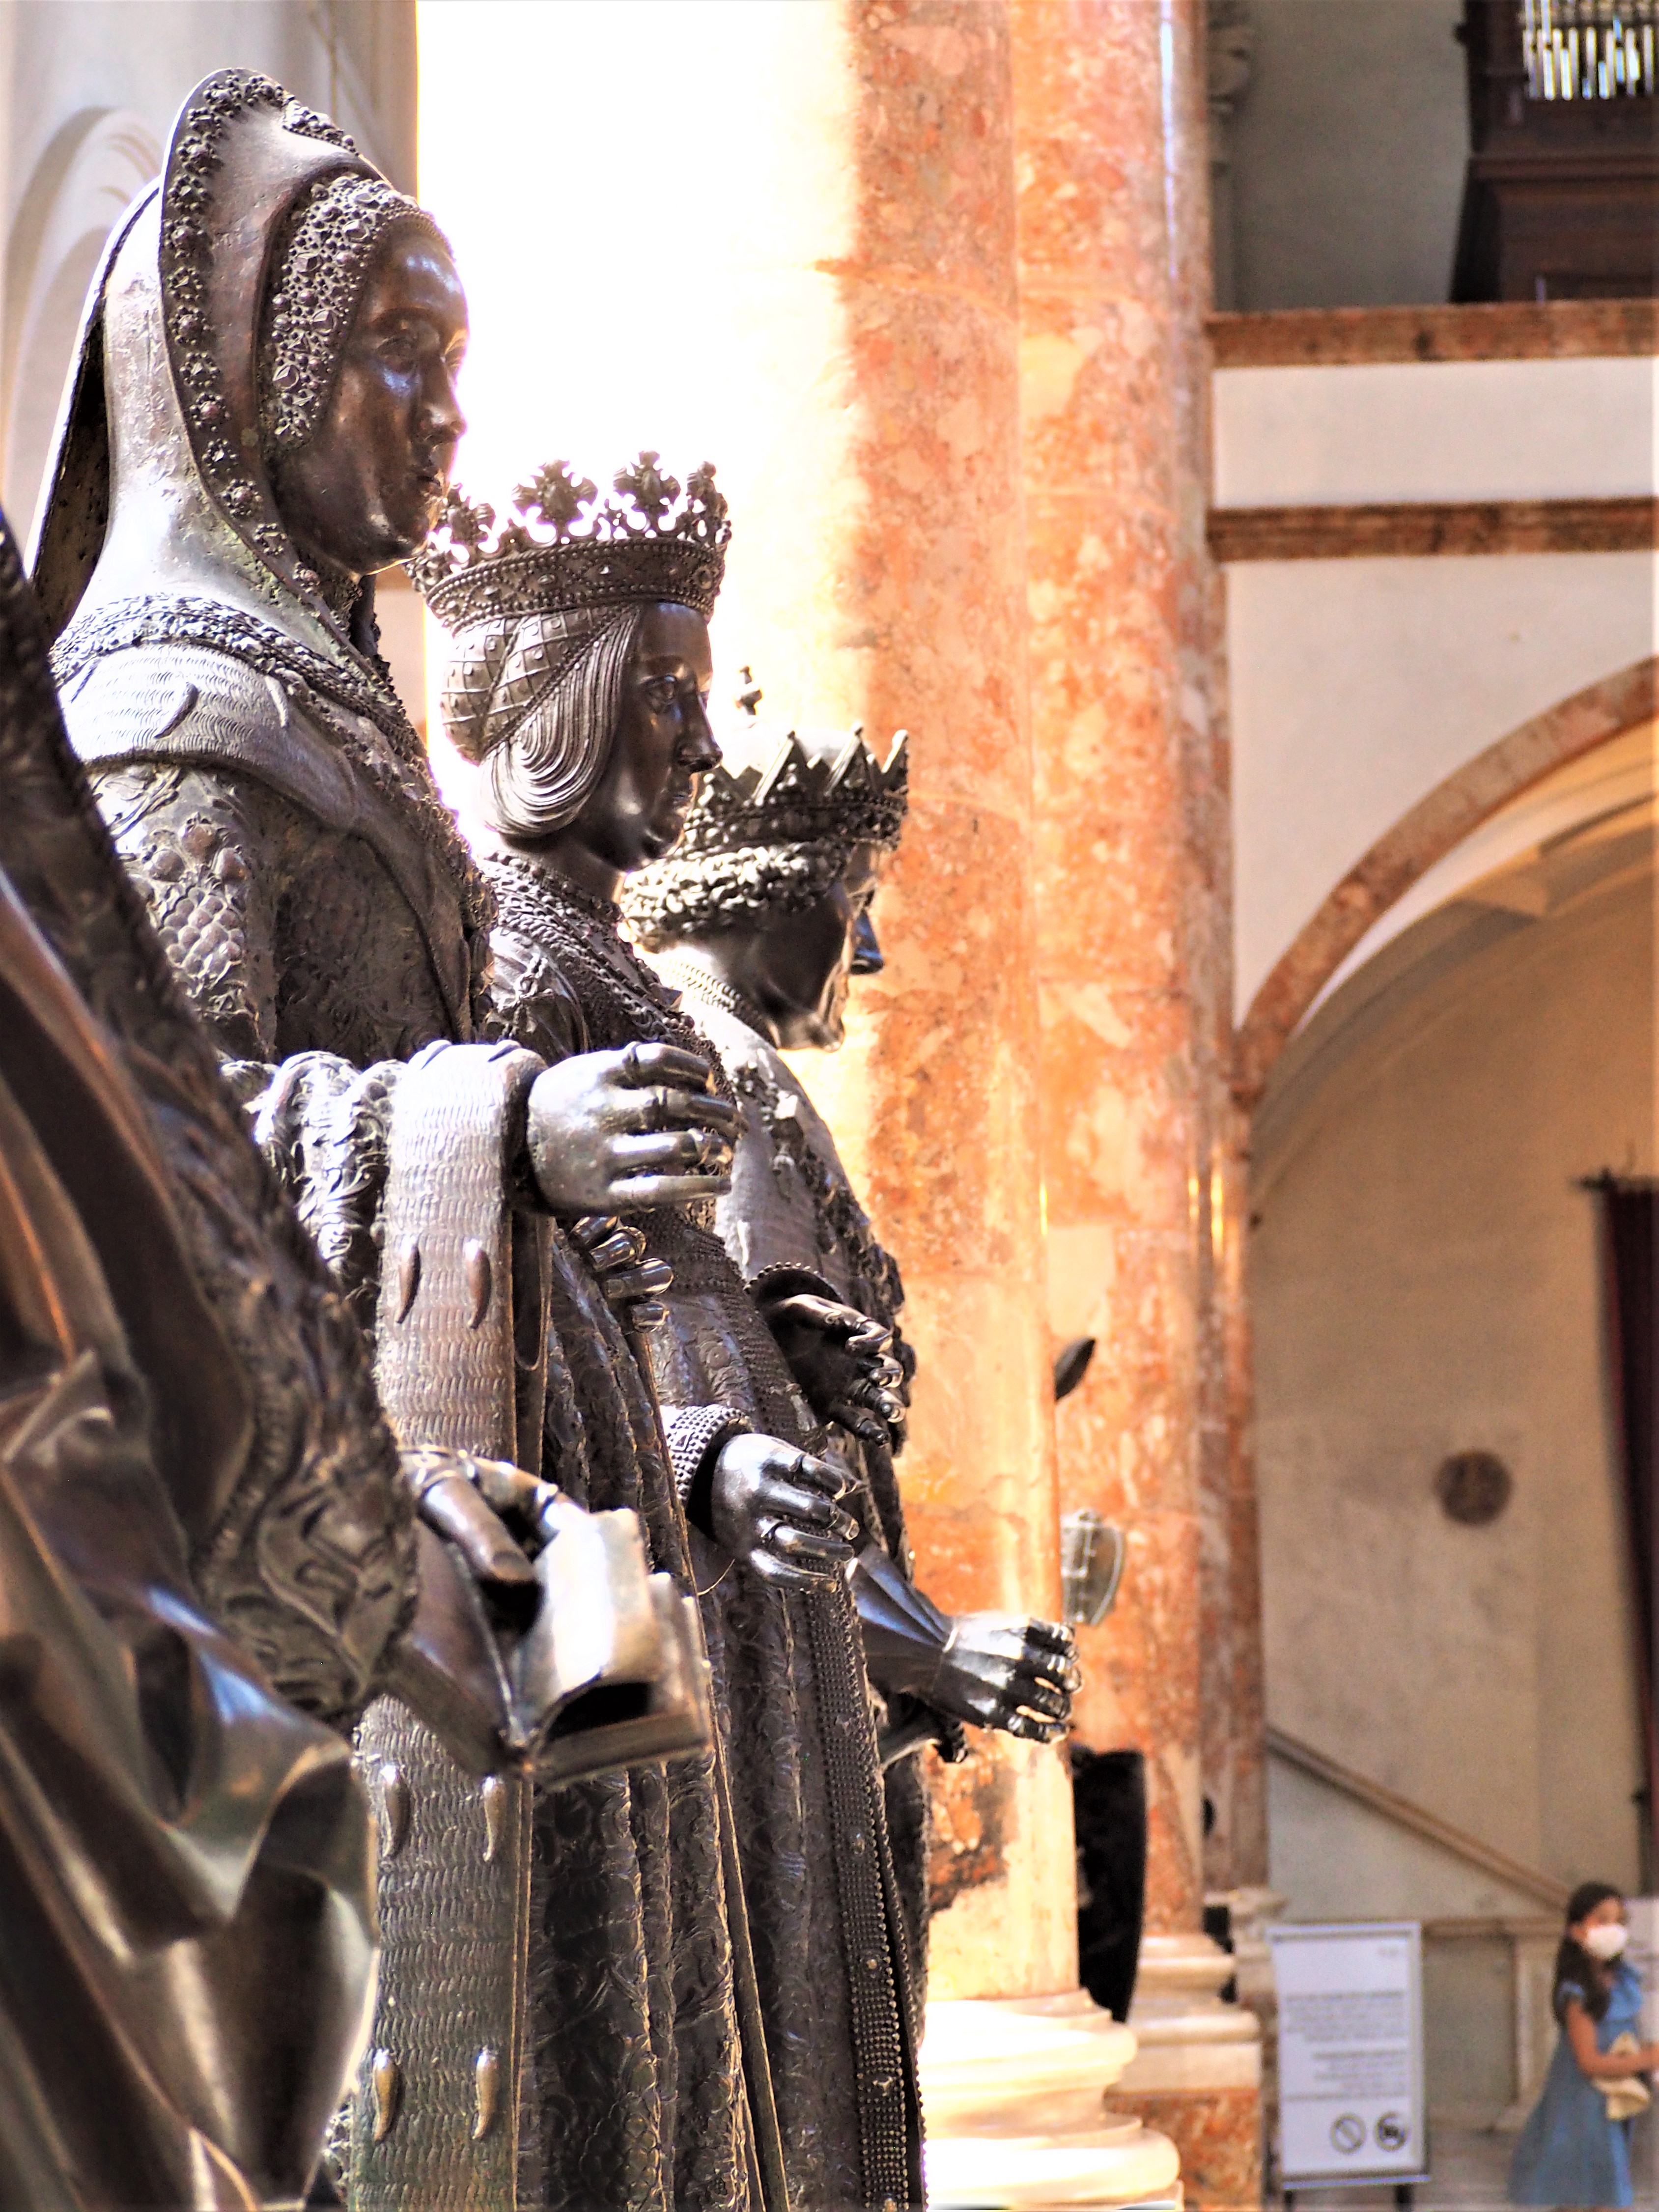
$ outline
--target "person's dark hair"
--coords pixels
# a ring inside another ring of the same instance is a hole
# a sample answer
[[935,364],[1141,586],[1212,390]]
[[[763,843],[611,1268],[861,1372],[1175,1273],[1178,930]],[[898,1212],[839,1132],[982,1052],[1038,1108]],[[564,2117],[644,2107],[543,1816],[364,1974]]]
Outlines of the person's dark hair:
[[1585,2008],[1592,2020],[1599,2022],[1606,2014],[1612,1991],[1613,1972],[1585,1949],[1570,1931],[1605,1901],[1622,1899],[1623,1893],[1615,1886],[1595,1881],[1582,1883],[1571,1895],[1565,1909],[1566,1928],[1556,1957],[1552,2004],[1558,2022],[1565,2017],[1565,1989],[1570,1984],[1582,1992]]

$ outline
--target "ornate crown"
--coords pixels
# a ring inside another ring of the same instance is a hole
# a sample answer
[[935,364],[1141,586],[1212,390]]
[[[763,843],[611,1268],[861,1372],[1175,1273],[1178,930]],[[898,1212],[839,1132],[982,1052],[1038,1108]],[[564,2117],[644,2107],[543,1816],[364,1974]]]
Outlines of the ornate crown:
[[495,511],[452,489],[443,521],[409,569],[433,613],[453,634],[484,621],[636,601],[668,601],[690,605],[708,617],[720,587],[730,530],[726,504],[708,463],[692,473],[684,487],[659,470],[657,453],[642,451],[635,467],[619,471],[612,481],[617,497],[601,500],[592,481],[575,479],[564,461],[552,463],[514,493],[515,517],[494,533]]
[[744,668],[747,688],[737,702],[741,710],[733,725],[720,731],[722,762],[704,777],[672,860],[758,846],[834,842],[896,847],[908,805],[908,732],[896,732],[884,766],[865,742],[862,724],[846,731],[787,728],[761,721],[753,711],[761,696]]

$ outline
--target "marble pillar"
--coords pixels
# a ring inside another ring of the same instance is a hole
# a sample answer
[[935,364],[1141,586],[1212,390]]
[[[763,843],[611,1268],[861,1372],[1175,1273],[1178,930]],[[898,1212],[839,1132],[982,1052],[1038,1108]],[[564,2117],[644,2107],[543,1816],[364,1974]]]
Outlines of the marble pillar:
[[[768,438],[787,470],[738,514],[717,636],[757,671],[770,712],[862,723],[878,744],[901,726],[911,732],[911,812],[902,849],[881,896],[885,973],[858,986],[848,1045],[801,1066],[907,1283],[906,1328],[921,1363],[902,1480],[921,1580],[945,1607],[1059,1611],[1057,1521],[1037,1149],[1037,1040],[1031,895],[1031,756],[1027,702],[1009,33],[1002,0],[911,0],[911,5],[806,6],[767,11],[788,130],[765,141],[775,169],[750,177],[757,252],[730,307],[749,362],[795,345],[790,326],[817,335],[813,359],[767,397]],[[1054,1993],[1076,1987],[1074,1883],[1069,1797],[1062,1753],[981,1735],[964,1767],[937,1771],[938,1810],[932,1987],[946,1999]]]
[[1232,1564],[1243,1343],[1237,1287],[1237,1182],[1226,1087],[1230,1010],[1227,763],[1217,659],[1217,582],[1203,543],[1207,475],[1207,128],[1201,0],[1013,0],[1022,375],[1037,813],[1038,967],[1050,1315],[1056,1342],[1086,1334],[1098,1346],[1083,1383],[1058,1409],[1061,1506],[1095,1508],[1127,1533],[1127,1567],[1115,1613],[1085,1638],[1079,1740],[1094,1749],[1137,1746],[1146,1759],[1149,1827],[1146,1942],[1133,2026],[1146,2032],[1113,2096],[1175,2136],[1189,2185],[1206,2203],[1251,2202],[1259,2185],[1259,2037],[1251,2016],[1220,2001],[1230,1964],[1203,1934],[1205,1796],[1223,1816],[1205,1755],[1230,1779],[1233,1692],[1243,1666]]
[[[905,1327],[921,1361],[902,1480],[920,1580],[945,1607],[1059,1611],[1058,1529],[1040,1173],[1037,1012],[1009,22],[1003,0],[929,0],[859,6],[769,10],[803,101],[750,191],[769,251],[726,305],[756,360],[820,343],[801,374],[772,373],[759,417],[788,465],[787,493],[745,510],[734,541],[718,632],[763,674],[771,712],[860,722],[878,744],[898,726],[911,732],[911,817],[879,908],[886,969],[859,985],[844,1051],[805,1058],[801,1070],[906,1280]],[[935,1818],[929,2021],[922,2057],[931,2202],[1108,2205],[1174,2200],[1179,2153],[1141,2114],[1104,2106],[1136,2044],[1078,1990],[1072,1804],[1063,1752],[977,1734],[965,1765],[933,1768]]]

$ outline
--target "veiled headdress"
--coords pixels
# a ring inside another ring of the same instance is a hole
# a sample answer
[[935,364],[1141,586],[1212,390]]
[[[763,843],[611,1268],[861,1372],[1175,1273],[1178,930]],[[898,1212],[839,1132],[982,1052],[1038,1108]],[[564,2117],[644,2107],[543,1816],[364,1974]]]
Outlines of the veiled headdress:
[[[408,222],[441,238],[430,218],[390,185],[343,132],[260,75],[228,69],[208,78],[185,101],[170,142],[164,174],[115,230],[87,305],[30,562],[50,633],[59,634],[79,607],[106,543],[113,476],[166,491],[149,505],[154,544],[133,550],[135,567],[149,554],[149,575],[273,620],[326,652],[349,641],[294,547],[277,511],[264,456],[310,434],[331,390],[342,343],[374,248],[392,227]],[[106,338],[132,338],[119,349],[124,389],[106,390]]]
[[897,847],[908,805],[908,734],[896,732],[884,763],[866,745],[862,730],[787,726],[762,719],[754,711],[761,695],[752,685],[738,702],[738,712],[718,732],[721,763],[703,778],[681,840],[671,854],[629,878],[623,902],[639,937],[652,945],[738,925],[769,911],[805,912],[845,869],[855,848],[866,844],[888,852]]
[[731,526],[710,465],[692,472],[683,489],[648,450],[613,477],[613,497],[554,462],[514,493],[514,518],[495,530],[495,510],[452,492],[445,525],[410,566],[416,582],[454,642],[441,700],[446,731],[463,756],[484,766],[488,818],[506,835],[534,842],[573,819],[603,771],[615,722],[620,685],[645,607],[663,602],[688,605],[708,618],[720,590]]
[[[309,436],[328,401],[357,297],[380,240],[401,223],[440,234],[416,204],[396,191],[343,133],[264,76],[228,70],[206,79],[186,100],[173,133],[164,175],[118,225],[88,300],[30,562],[61,685],[68,688],[93,661],[143,645],[204,646],[233,657],[304,707],[331,760],[343,754],[429,848],[459,896],[465,927],[482,944],[493,909],[487,890],[433,784],[423,748],[374,649],[372,624],[335,611],[286,532],[272,491],[268,458]],[[386,743],[364,739],[366,720]]]

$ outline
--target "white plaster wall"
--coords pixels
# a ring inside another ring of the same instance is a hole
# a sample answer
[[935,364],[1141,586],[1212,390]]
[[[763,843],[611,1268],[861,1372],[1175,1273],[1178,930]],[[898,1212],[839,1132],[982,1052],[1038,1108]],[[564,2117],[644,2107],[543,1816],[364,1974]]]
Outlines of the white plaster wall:
[[[1535,713],[1654,650],[1656,566],[1650,555],[1634,553],[1237,562],[1227,570],[1227,630],[1234,766],[1237,1006],[1241,1016],[1274,964],[1345,873],[1410,807],[1476,754]],[[1220,370],[1214,381],[1214,501],[1229,507],[1637,495],[1656,489],[1656,362],[1645,357]]]
[[1531,1893],[1512,1888],[1279,1758],[1270,1756],[1268,1772],[1270,1878],[1273,1888],[1292,1900],[1285,1917],[1298,1921],[1340,1921],[1354,1917],[1395,1918],[1466,1917],[1528,1915],[1543,1910]]
[[1231,129],[1237,306],[1247,309],[1437,302],[1448,296],[1468,140],[1463,57],[1451,33],[1461,15],[1460,0],[1249,0],[1255,40],[1250,79]]
[[1215,502],[1223,507],[1412,501],[1524,500],[1650,494],[1656,486],[1656,360],[1631,357],[1231,368],[1214,376]]
[[351,14],[366,27],[375,0],[334,0],[333,7],[307,5],[307,0],[3,0],[9,27],[10,72],[5,92],[9,141],[5,182],[7,221],[38,159],[65,118],[85,106],[127,107],[140,113],[162,141],[185,94],[212,70],[231,66],[266,71],[315,106],[337,106],[337,118],[375,159],[402,168],[412,117],[380,119],[370,105],[352,53]]
[[[195,83],[217,68],[234,66],[266,71],[308,102],[331,112],[375,160],[411,183],[413,125],[413,16],[392,0],[0,0],[0,364],[7,373],[0,399],[0,444],[7,514],[20,538],[26,538],[78,316],[78,301],[104,235],[119,216],[121,196],[143,184],[141,159],[111,165],[105,189],[76,197],[65,153],[95,118],[121,118],[132,144],[162,148],[179,106]],[[52,219],[66,183],[77,204],[70,236]],[[377,112],[374,93],[389,87],[398,112]]]
[[1236,564],[1226,572],[1227,635],[1232,739],[1237,1004],[1242,1016],[1271,969],[1346,872],[1404,813],[1465,763],[1528,718],[1654,650],[1654,559],[1643,553],[1334,560]]
[[[1277,1725],[1516,1857],[1569,1884],[1591,1875],[1636,1883],[1638,1741],[1613,1443],[1604,1399],[1594,1206],[1574,1179],[1603,1166],[1654,1172],[1654,889],[1650,878],[1521,927],[1412,998],[1395,1024],[1371,1032],[1258,1162],[1249,1274],[1255,1336],[1267,1710]],[[1526,1903],[1305,1779],[1274,1768],[1272,1878],[1299,1917],[1511,1911]],[[1512,1503],[1494,1525],[1467,1529],[1443,1516],[1431,1485],[1445,1454],[1474,1447],[1498,1451],[1516,1478]]]

